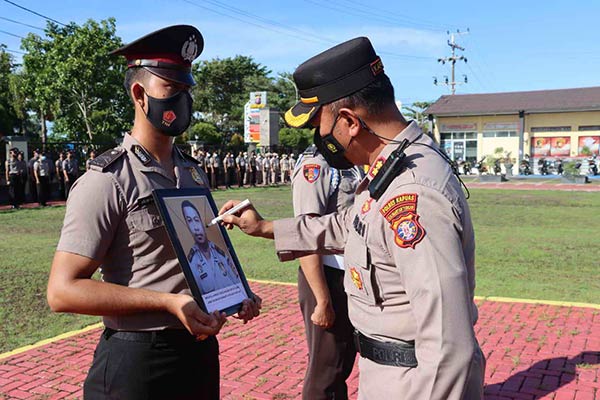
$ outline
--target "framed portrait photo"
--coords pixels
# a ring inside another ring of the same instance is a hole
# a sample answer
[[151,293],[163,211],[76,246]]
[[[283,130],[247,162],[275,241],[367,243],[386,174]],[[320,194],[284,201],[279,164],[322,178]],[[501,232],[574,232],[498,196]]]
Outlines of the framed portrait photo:
[[239,311],[243,300],[251,297],[251,291],[225,228],[218,224],[206,226],[219,214],[209,189],[203,188],[191,188],[189,189],[157,189],[153,191],[154,198],[192,294],[199,305],[204,311],[210,313],[216,310],[231,315]]

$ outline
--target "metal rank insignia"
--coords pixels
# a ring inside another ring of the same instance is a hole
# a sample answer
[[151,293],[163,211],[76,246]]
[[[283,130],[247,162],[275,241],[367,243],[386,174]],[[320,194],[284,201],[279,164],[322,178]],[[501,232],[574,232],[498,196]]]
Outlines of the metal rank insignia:
[[352,281],[357,288],[362,291],[363,289],[363,284],[360,272],[354,267],[350,267],[350,273]]
[[132,145],[131,150],[133,153],[139,160],[143,165],[147,165],[151,162],[151,158],[150,156],[142,146],[136,144]]
[[200,174],[196,169],[195,167],[189,167],[188,169],[190,172],[191,176],[195,183],[199,185],[203,185],[204,183],[204,182]]

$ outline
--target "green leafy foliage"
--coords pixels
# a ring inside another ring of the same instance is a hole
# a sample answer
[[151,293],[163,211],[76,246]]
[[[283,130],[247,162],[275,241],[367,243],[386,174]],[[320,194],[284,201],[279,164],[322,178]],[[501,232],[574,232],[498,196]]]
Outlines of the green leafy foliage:
[[309,129],[282,128],[281,128],[279,134],[280,144],[284,146],[292,148],[299,151],[303,150],[311,144],[313,139],[313,130]]
[[27,107],[37,110],[42,122],[42,135],[46,132],[43,123],[47,120],[54,120],[54,131],[73,140],[92,142],[119,137],[123,131],[127,130],[133,118],[132,109],[126,94],[122,87],[125,64],[124,59],[108,56],[109,52],[122,45],[121,39],[116,34],[115,18],[99,21],[89,20],[81,26],[73,23],[63,27],[48,23],[44,37],[31,33],[23,40],[22,47],[27,51],[23,58],[23,71],[21,88],[27,100]]

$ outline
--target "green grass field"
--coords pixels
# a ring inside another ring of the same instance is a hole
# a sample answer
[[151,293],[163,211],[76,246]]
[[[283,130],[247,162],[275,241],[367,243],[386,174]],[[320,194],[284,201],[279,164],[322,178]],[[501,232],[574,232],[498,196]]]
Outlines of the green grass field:
[[[477,238],[477,295],[600,303],[599,259],[600,221],[597,214],[600,207],[600,193],[545,191],[521,191],[472,189],[470,202]],[[63,206],[50,208],[0,212],[0,322],[0,353],[99,321],[96,317],[55,314],[50,313],[45,298],[46,281],[52,257],[59,236],[64,210]],[[248,278],[292,282],[296,280],[297,262],[279,263],[271,241],[246,237],[235,229],[229,233]],[[290,187],[277,188],[219,191],[213,194],[218,205],[230,198],[237,199],[250,198],[266,219],[292,216]]]

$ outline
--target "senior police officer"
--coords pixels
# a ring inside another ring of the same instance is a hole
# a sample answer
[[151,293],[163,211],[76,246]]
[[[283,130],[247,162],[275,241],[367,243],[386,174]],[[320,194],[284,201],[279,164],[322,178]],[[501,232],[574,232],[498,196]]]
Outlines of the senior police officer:
[[[345,287],[349,300],[349,316],[356,330],[355,336],[360,358],[359,399],[479,399],[483,397],[484,360],[472,327],[478,319],[474,301],[474,235],[469,209],[460,184],[448,162],[435,143],[421,131],[416,123],[406,121],[395,104],[393,87],[383,70],[383,65],[367,38],[357,38],[327,50],[299,66],[293,75],[302,100],[284,115],[288,124],[297,128],[309,123],[316,127],[315,140],[331,166],[341,168],[353,165],[371,164],[369,173],[357,188],[354,206],[342,212],[315,218],[305,216],[271,222],[263,220],[255,210],[247,209],[239,216],[225,216],[224,223],[238,225],[245,233],[274,239],[280,259],[287,260],[315,252],[345,252]],[[224,204],[223,211],[232,207],[235,201]]]
[[[101,337],[84,388],[85,399],[219,399],[219,370],[217,334],[225,321],[225,315],[217,312],[209,315],[202,311],[193,299],[151,194],[153,189],[170,188],[208,187],[208,180],[194,159],[173,147],[173,137],[183,133],[190,123],[192,101],[189,90],[194,83],[191,73],[191,63],[203,49],[203,36],[193,26],[179,25],[159,30],[111,53],[127,57],[128,64],[125,86],[136,110],[132,132],[125,135],[122,145],[99,156],[90,164],[90,170],[73,185],[68,201],[64,224],[52,267],[48,287],[48,302],[54,311],[102,315],[106,328]],[[238,316],[247,321],[258,314],[260,298],[245,302]],[[103,281],[90,279],[101,265]]]
[[[348,316],[347,298],[343,288],[344,268],[343,256],[335,255],[320,256],[316,253],[299,258],[300,268],[298,272],[298,289],[300,306],[304,321],[309,357],[302,394],[304,400],[348,399],[346,380],[352,371],[356,355],[356,351],[353,341],[353,329]],[[357,168],[342,170],[331,167],[313,144],[306,149],[293,169],[292,178],[292,187],[294,215],[320,216],[352,206],[356,187],[364,174]]]

